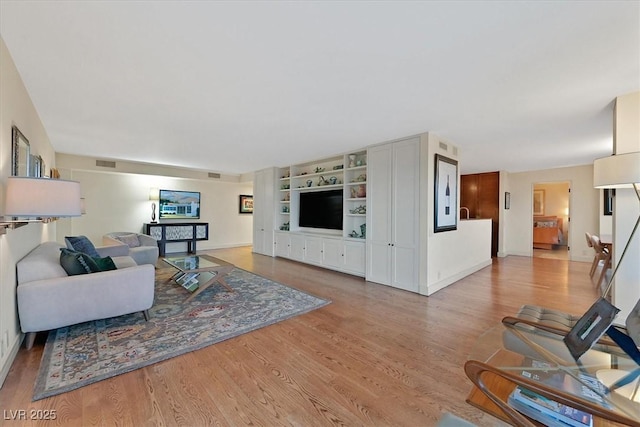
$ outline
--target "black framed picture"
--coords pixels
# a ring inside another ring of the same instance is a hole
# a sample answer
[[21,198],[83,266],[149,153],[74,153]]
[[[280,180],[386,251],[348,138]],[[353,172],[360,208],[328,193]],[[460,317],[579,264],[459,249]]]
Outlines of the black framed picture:
[[435,182],[434,219],[434,232],[452,231],[457,229],[458,208],[457,207],[458,181],[458,162],[439,154],[435,154]]
[[242,214],[252,214],[253,212],[253,196],[251,195],[240,195],[239,198],[239,213]]
[[613,198],[615,195],[615,189],[604,189],[603,192],[604,205],[603,208],[603,215],[607,216],[611,216],[613,213]]
[[511,197],[510,196],[510,192],[505,192],[504,210],[505,209],[506,210],[510,209],[510,201]]

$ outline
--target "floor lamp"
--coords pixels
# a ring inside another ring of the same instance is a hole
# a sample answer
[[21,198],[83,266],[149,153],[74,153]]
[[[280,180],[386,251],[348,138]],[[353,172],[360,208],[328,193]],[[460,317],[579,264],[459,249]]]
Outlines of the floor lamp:
[[[633,188],[640,204],[640,151],[622,154],[614,155],[604,158],[598,159],[594,161],[594,187],[598,189]],[[640,212],[629,238],[610,278],[603,294],[603,298],[610,292],[614,278],[634,236],[640,224]]]

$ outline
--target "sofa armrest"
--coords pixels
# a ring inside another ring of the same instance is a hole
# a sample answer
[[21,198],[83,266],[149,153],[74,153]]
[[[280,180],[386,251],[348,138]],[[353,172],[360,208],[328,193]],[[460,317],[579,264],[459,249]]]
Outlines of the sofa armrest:
[[157,246],[157,240],[152,237],[148,235],[142,234],[138,234],[138,238],[140,242],[141,246]]
[[96,250],[101,257],[105,257],[108,256],[112,257],[127,256],[129,255],[129,248],[127,245],[120,242],[120,244],[116,245],[110,245],[106,246],[96,247]]

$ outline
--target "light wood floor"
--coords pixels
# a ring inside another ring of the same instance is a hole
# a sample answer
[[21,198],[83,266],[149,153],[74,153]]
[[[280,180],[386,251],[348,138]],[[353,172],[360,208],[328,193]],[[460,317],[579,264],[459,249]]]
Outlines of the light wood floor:
[[[57,421],[37,424],[75,426],[103,425],[262,426],[433,426],[444,412],[451,412],[480,426],[502,425],[498,421],[465,403],[471,385],[463,371],[463,365],[478,336],[505,316],[514,314],[523,303],[531,303],[576,313],[586,310],[596,297],[588,272],[591,264],[541,258],[511,257],[496,259],[492,265],[428,297],[366,282],[362,279],[281,259],[251,254],[249,247],[206,252],[253,272],[331,300],[331,305],[215,345],[67,393],[31,403],[32,390],[43,347],[44,337],[39,337],[32,352],[21,349],[0,393],[0,410],[56,410]],[[23,425],[5,418],[0,424],[11,426]]]

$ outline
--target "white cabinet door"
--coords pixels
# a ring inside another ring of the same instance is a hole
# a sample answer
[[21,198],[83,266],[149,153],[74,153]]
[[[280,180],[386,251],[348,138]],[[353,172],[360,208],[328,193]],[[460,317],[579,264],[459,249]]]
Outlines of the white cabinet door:
[[419,245],[419,191],[419,145],[417,140],[409,140],[393,144],[393,161],[392,220],[392,265],[393,277],[391,282],[392,286],[414,292],[419,292],[418,273],[418,261],[416,256]]
[[318,265],[322,265],[323,253],[323,239],[319,238],[307,237],[305,240],[305,262]]
[[301,235],[290,235],[290,258],[296,260],[300,261],[304,261],[305,257],[305,237]]
[[419,291],[417,254],[419,247],[419,157],[420,153],[419,138],[369,148],[368,153],[368,168],[366,272],[367,280],[415,292]]
[[344,242],[342,255],[343,261],[343,268],[345,272],[361,275],[365,275],[365,246],[364,242]]
[[368,168],[367,175],[367,201],[366,276],[367,280],[385,284],[391,284],[391,265],[390,252],[391,236],[392,168],[392,149],[390,144],[374,147],[369,149],[367,155]]
[[253,252],[271,256],[274,256],[275,200],[274,202],[275,168],[269,168],[255,173],[254,180],[254,202],[253,225]]
[[342,240],[324,239],[323,244],[323,254],[322,265],[329,268],[341,270],[343,267],[343,247],[344,245]]
[[278,256],[288,258],[290,257],[290,239],[289,234],[285,233],[275,232],[275,255]]

